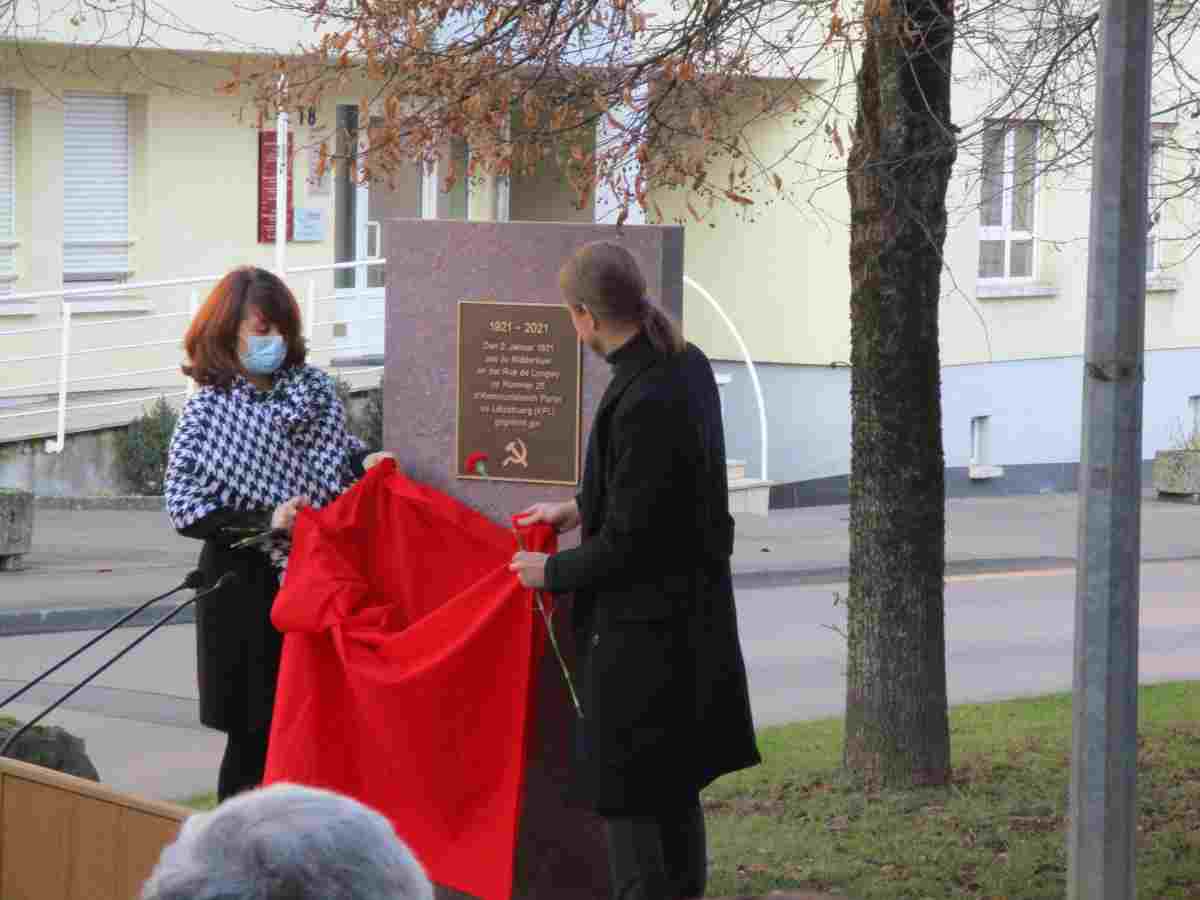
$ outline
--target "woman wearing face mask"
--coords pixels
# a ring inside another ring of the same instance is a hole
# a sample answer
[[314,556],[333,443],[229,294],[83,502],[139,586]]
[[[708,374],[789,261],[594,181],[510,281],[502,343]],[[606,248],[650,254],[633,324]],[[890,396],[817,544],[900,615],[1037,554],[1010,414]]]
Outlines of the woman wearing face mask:
[[201,722],[229,736],[217,781],[220,800],[259,784],[263,773],[282,642],[269,617],[280,578],[277,566],[263,549],[233,546],[246,537],[272,527],[290,531],[299,506],[327,504],[387,453],[367,453],[363,443],[346,431],[345,413],[330,376],[305,363],[306,347],[301,333],[299,308],[292,293],[277,276],[260,268],[237,268],[220,281],[196,315],[183,341],[188,361],[182,370],[200,386],[185,406],[171,443],[165,486],[167,512],[180,534],[205,541],[198,565],[208,587],[228,571],[237,574],[236,583],[199,601],[197,609],[198,672]]

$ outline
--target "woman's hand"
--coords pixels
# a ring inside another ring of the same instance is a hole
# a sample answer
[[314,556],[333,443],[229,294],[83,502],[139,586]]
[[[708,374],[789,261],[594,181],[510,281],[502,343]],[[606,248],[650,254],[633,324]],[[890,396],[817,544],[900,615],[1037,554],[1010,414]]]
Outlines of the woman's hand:
[[518,526],[525,527],[540,523],[550,524],[560,534],[576,528],[581,523],[577,504],[575,500],[560,503],[546,502],[535,504],[522,512],[515,518]]
[[396,458],[393,453],[386,451],[379,451],[370,454],[365,457],[363,461],[363,467],[364,471],[369,470],[376,465],[386,459],[389,459],[395,462]]
[[522,584],[527,588],[540,589],[545,587],[545,568],[548,555],[543,553],[520,551],[514,555],[509,565],[509,570],[517,575]]
[[303,507],[311,504],[307,497],[298,496],[290,499],[279,505],[272,514],[271,525],[272,529],[280,529],[290,533],[293,527],[298,510]]

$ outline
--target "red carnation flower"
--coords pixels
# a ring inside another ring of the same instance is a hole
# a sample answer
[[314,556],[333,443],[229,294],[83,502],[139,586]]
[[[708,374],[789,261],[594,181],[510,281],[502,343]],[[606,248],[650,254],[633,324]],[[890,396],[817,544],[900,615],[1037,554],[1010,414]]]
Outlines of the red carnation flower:
[[488,454],[480,452],[473,452],[467,458],[465,462],[465,468],[468,473],[476,475],[482,478],[487,478],[488,474],[486,466],[488,459]]

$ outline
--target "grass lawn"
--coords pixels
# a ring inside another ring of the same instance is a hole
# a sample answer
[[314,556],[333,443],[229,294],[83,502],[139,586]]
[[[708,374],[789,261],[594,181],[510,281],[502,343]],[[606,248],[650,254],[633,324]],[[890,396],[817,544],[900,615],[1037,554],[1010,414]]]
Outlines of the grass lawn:
[[[764,730],[759,734],[764,765],[720,780],[704,794],[710,840],[710,895],[750,894],[789,888],[832,890],[860,900],[918,900],[973,896],[982,900],[1060,900],[1066,890],[1065,815],[1069,782],[1071,698],[1067,695],[953,708],[950,715],[954,781],[948,788],[868,795],[839,772],[843,732],[842,720],[813,721]],[[1139,899],[1200,898],[1200,682],[1146,686],[1139,690],[1139,724],[1137,876]]]
[[[723,779],[704,793],[710,856],[709,896],[729,896],[792,888],[834,891],[859,900],[936,900],[961,896],[986,900],[1061,900],[1066,882],[1065,814],[1069,781],[1071,698],[1065,695],[952,708],[950,717],[954,772],[950,787],[868,795],[840,772],[842,720],[813,721],[763,730],[759,735],[764,765]],[[1200,899],[1200,682],[1144,686],[1139,692],[1139,827],[1137,864],[1138,896],[1147,900]],[[216,798],[209,793],[181,801],[199,809],[211,808]]]

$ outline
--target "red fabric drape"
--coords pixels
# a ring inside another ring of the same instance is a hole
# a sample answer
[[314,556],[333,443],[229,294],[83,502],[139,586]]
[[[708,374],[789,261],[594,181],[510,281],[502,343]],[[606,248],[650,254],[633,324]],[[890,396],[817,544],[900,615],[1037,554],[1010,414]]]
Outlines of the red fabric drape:
[[[405,478],[388,459],[372,469],[360,484],[320,511],[302,510],[297,518],[287,573],[271,617],[285,638],[264,783],[291,782],[332,789],[358,799],[388,816],[435,881],[486,900],[508,900],[511,894],[514,854],[528,738],[531,730],[531,686],[547,633],[530,594],[506,568],[517,545],[512,534],[452,498]],[[540,526],[522,532],[526,548],[554,552],[553,530]]]

